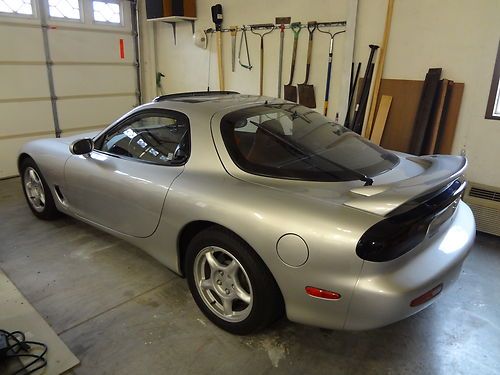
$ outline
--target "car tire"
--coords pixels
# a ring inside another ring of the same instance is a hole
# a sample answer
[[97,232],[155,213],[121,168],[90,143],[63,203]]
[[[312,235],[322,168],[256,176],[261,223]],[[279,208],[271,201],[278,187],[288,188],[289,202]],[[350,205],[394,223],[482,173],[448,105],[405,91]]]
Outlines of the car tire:
[[20,171],[24,195],[29,207],[35,216],[44,220],[53,220],[59,217],[60,213],[57,209],[50,189],[40,170],[32,158],[26,158],[21,162]]
[[250,246],[233,233],[218,227],[214,227],[203,231],[194,236],[188,246],[185,261],[185,271],[191,293],[196,303],[209,320],[221,328],[231,333],[242,335],[253,333],[264,328],[283,315],[284,305],[281,293],[273,277],[267,267]]

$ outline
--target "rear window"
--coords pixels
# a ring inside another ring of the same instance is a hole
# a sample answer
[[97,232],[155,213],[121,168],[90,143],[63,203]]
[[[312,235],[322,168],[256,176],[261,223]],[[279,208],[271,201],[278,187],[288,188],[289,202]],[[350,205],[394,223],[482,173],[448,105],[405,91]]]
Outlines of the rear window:
[[249,173],[279,178],[318,181],[346,181],[359,179],[360,174],[372,177],[391,169],[398,163],[398,158],[393,154],[371,143],[343,126],[332,122],[321,114],[299,105],[286,103],[278,104],[261,105],[235,111],[224,116],[221,123],[222,136],[226,147],[232,159],[238,167]]

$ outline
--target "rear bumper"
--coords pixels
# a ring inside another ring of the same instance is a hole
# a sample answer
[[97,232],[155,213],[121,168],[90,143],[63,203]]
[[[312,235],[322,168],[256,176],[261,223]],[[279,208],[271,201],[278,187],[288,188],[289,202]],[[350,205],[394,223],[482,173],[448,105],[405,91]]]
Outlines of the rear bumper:
[[425,241],[417,248],[406,254],[392,261],[378,263],[365,261],[351,299],[344,325],[344,329],[353,330],[371,329],[387,325],[412,315],[428,306],[436,300],[438,296],[418,306],[410,307],[411,301],[442,283],[443,289],[440,295],[452,285],[459,275],[464,261],[469,252],[475,237],[475,222],[471,211],[465,203],[460,202],[454,215],[432,238]]

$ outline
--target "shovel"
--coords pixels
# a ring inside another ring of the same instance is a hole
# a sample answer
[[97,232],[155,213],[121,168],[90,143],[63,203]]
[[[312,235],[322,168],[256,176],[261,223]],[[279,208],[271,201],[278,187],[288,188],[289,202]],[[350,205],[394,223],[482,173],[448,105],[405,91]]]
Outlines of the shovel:
[[291,23],[290,27],[294,34],[294,39],[291,64],[290,75],[289,83],[284,86],[284,99],[290,101],[297,102],[297,90],[295,86],[292,86],[292,83],[294,74],[296,58],[297,53],[297,49],[299,34],[301,30],[301,22]]
[[275,21],[275,23],[281,25],[279,26],[280,32],[280,36],[279,59],[278,77],[277,94],[278,92],[277,98],[281,98],[282,73],[283,62],[283,58],[284,38],[285,24],[290,24],[291,20],[291,17],[277,17]]
[[316,108],[316,102],[315,97],[314,86],[307,84],[309,77],[311,60],[312,52],[313,38],[313,34],[317,27],[317,21],[308,22],[307,28],[309,33],[309,38],[307,56],[306,71],[306,75],[304,83],[298,84],[299,104],[300,104],[309,108]]

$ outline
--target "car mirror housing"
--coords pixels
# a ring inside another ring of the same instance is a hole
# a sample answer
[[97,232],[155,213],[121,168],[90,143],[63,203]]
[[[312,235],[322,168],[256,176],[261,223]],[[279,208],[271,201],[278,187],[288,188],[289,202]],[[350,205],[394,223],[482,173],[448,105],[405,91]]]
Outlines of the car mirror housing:
[[79,139],[73,142],[69,147],[71,153],[75,155],[83,155],[88,154],[92,152],[94,148],[94,143],[92,139],[90,138],[82,138],[84,139]]

